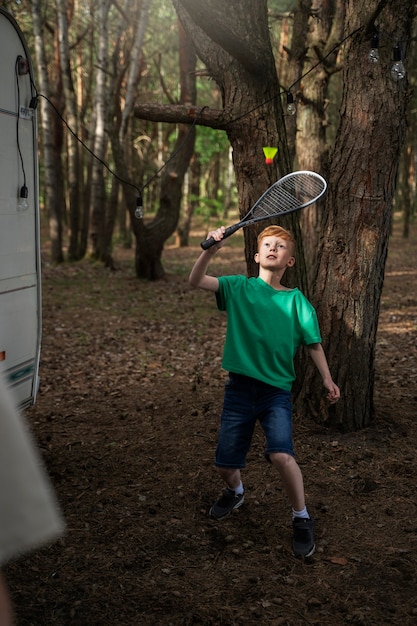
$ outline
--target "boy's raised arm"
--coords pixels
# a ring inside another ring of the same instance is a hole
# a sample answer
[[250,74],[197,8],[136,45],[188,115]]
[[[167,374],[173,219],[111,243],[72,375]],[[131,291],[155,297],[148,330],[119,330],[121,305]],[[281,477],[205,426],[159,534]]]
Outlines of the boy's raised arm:
[[217,292],[219,288],[219,282],[217,277],[207,275],[207,270],[212,258],[224,243],[222,240],[224,231],[224,226],[207,234],[207,238],[214,237],[219,243],[202,252],[196,261],[189,276],[189,282],[192,286],[214,292]]

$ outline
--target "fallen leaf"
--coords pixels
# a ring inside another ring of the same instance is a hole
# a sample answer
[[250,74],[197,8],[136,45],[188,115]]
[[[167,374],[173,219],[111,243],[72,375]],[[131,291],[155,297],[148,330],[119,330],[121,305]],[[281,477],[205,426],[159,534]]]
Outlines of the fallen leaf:
[[328,559],[327,560],[332,563],[335,564],[343,566],[347,565],[349,561],[348,560],[347,558],[343,557],[328,557]]

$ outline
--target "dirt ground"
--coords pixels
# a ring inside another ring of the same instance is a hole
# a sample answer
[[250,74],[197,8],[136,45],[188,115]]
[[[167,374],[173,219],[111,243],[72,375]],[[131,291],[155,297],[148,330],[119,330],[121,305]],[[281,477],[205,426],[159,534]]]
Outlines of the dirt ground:
[[[168,248],[163,255],[168,279],[153,285],[136,280],[126,253],[115,253],[119,271],[112,272],[88,262],[51,268],[44,260],[43,283],[44,298],[41,385],[36,405],[26,412],[68,523],[64,538],[8,565],[5,572],[13,594],[19,625],[105,626],[254,625],[417,624],[417,502],[416,498],[417,302],[417,224],[408,241],[401,238],[398,224],[390,244],[378,336],[375,422],[365,430],[347,435],[331,431],[307,418],[295,417],[295,446],[304,475],[309,509],[316,519],[317,553],[305,562],[292,557],[290,509],[276,473],[263,461],[261,432],[257,431],[245,474],[246,504],[223,522],[210,521],[206,513],[223,488],[212,465],[225,376],[220,364],[225,320],[216,310],[212,295],[190,289],[186,278],[199,246],[184,249]],[[244,271],[241,246],[224,248],[216,263],[218,272]]]

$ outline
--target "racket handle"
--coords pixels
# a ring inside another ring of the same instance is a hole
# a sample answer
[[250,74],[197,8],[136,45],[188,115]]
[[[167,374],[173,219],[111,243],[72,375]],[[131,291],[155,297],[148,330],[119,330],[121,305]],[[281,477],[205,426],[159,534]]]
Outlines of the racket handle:
[[[237,224],[233,225],[226,228],[223,237],[223,239],[219,241],[221,241],[225,239],[235,233],[242,226],[241,222]],[[200,243],[201,247],[204,251],[208,249],[214,245],[220,242],[211,237]]]

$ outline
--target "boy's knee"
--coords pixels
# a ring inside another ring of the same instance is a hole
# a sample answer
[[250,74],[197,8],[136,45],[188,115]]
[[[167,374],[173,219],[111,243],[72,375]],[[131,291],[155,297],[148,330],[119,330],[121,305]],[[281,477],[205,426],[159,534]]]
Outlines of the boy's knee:
[[293,463],[295,459],[290,454],[283,452],[274,452],[269,454],[269,461],[275,466],[279,468],[283,468]]

